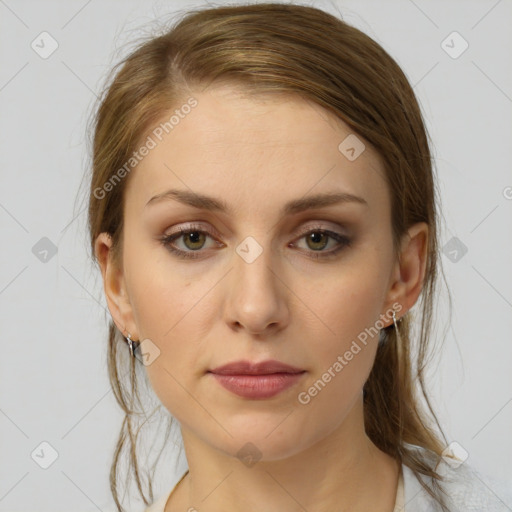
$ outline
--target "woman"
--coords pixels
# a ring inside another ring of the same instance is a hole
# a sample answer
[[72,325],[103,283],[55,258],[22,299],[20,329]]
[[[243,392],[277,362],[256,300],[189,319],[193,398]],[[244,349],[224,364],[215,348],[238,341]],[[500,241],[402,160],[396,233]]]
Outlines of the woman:
[[[263,4],[206,9],[188,14],[174,29],[143,44],[126,60],[104,96],[96,117],[89,216],[91,246],[102,272],[105,294],[112,317],[109,338],[109,369],[114,392],[126,415],[111,471],[111,486],[118,509],[117,468],[127,435],[136,482],[146,504],[154,500],[150,480],[148,501],[143,493],[138,464],[135,397],[140,401],[137,380],[146,378],[161,403],[179,424],[189,468],[175,487],[147,509],[152,512],[241,510],[340,511],[507,510],[503,501],[452,453],[430,406],[423,382],[439,268],[437,198],[428,139],[418,104],[405,75],[391,57],[368,36],[321,10],[305,6]],[[121,376],[125,352],[132,354],[127,385]],[[411,332],[414,305],[418,333]]]

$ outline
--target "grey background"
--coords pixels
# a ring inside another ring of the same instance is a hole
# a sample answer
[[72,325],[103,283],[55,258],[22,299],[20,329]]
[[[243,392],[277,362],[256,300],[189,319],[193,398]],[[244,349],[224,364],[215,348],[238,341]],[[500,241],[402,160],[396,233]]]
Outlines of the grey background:
[[[201,6],[204,2],[82,1],[30,1],[0,0],[0,181],[0,222],[2,246],[0,253],[0,325],[2,353],[0,360],[0,511],[114,510],[108,484],[108,470],[122,417],[108,384],[106,369],[106,313],[99,274],[89,261],[83,198],[76,197],[89,160],[85,127],[108,70],[132,47],[125,44],[152,30],[145,25],[186,7]],[[440,245],[446,246],[443,262],[453,298],[453,319],[449,326],[445,296],[440,298],[438,335],[446,329],[445,347],[433,363],[429,379],[435,406],[450,441],[456,441],[470,454],[467,462],[489,475],[512,480],[512,370],[512,171],[512,58],[512,1],[368,1],[312,2],[343,18],[375,38],[402,66],[419,97],[434,145],[445,221]],[[157,496],[170,488],[186,465],[176,472],[171,456],[163,466],[156,488]],[[30,45],[34,41],[47,52],[53,42],[41,33],[46,30],[59,46],[48,58],[42,58]],[[59,456],[46,470],[39,465],[50,457],[53,449]],[[145,508],[133,500],[133,511]]]

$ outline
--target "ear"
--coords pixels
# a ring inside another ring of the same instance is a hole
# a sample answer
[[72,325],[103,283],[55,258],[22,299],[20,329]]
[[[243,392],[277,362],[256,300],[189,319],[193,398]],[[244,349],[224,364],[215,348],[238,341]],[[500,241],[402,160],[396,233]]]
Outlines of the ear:
[[427,258],[428,242],[428,226],[424,221],[413,225],[403,237],[401,242],[400,255],[394,266],[386,302],[386,311],[390,311],[396,302],[402,306],[399,310],[398,306],[394,308],[397,312],[397,319],[403,316],[406,312],[410,310],[416,302],[422,290],[425,276]]
[[121,263],[114,262],[112,247],[112,241],[111,236],[107,233],[100,233],[96,239],[95,244],[95,254],[101,270],[105,294],[108,307],[111,315],[117,327],[126,337],[129,333],[134,341],[138,341],[138,332],[134,321],[132,308],[128,296]]

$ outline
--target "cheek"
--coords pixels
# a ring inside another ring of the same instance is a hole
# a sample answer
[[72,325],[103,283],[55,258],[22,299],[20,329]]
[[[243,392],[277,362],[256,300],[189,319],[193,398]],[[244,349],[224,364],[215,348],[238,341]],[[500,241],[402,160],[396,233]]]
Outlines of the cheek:
[[[141,338],[154,338],[155,343],[163,342],[172,337],[173,332],[180,329],[182,320],[188,315],[195,313],[194,305],[198,305],[208,288],[208,283],[204,279],[193,281],[177,269],[170,254],[156,242],[148,242],[141,236],[142,244],[126,243],[125,271],[133,313]],[[133,240],[138,239],[134,235]]]
[[352,339],[364,339],[366,332],[369,342],[372,338],[379,339],[374,330],[383,327],[379,321],[386,294],[386,279],[389,272],[371,251],[364,257],[359,258],[356,264],[348,266],[333,274],[329,280],[327,286],[323,286],[310,300],[315,304],[315,308],[325,327],[325,342],[320,344],[327,350],[343,351],[349,349]]
[[352,265],[347,265],[332,275],[327,286],[323,286],[313,294],[309,293],[309,303],[320,318],[322,327],[314,344],[314,354],[315,368],[308,385],[318,382],[317,389],[311,389],[311,393],[304,389],[308,395],[322,394],[322,398],[318,401],[326,404],[330,400],[348,404],[363,386],[372,367],[379,340],[379,333],[383,325],[380,316],[385,295],[387,271],[382,253],[374,250],[363,251]]
[[330,332],[316,341],[312,355],[314,364],[310,375],[298,392],[297,399],[299,410],[304,412],[305,428],[318,429],[309,419],[322,418],[322,432],[317,432],[318,436],[325,435],[340,425],[360,397],[365,383],[373,366],[379,338],[379,331],[375,326],[375,319],[378,319],[380,302],[376,297],[375,290],[370,286],[362,287],[359,280],[358,286],[351,291],[346,287],[336,287],[334,292],[323,296],[322,318],[334,333]]
[[[357,293],[341,292],[321,310],[323,314],[322,318],[329,327],[329,332],[318,339],[315,344],[312,374],[308,385],[314,385],[323,395],[322,402],[333,400],[340,404],[348,405],[363,386],[372,367],[378,343],[380,326],[377,322],[380,302],[375,300],[371,287],[366,294],[360,288]],[[315,389],[310,389],[309,395],[315,396]],[[329,388],[327,392],[323,388]]]
[[203,370],[204,364],[200,359],[203,352],[203,344],[215,315],[216,308],[211,299],[209,292],[216,282],[212,278],[206,277],[193,279],[176,271],[172,258],[159,248],[144,248],[135,244],[126,244],[125,272],[134,319],[141,340],[149,339],[156,347],[156,356],[152,362],[145,367],[148,377],[155,392],[162,402],[180,420],[183,412],[190,414],[190,395],[184,390],[190,388],[191,380]]

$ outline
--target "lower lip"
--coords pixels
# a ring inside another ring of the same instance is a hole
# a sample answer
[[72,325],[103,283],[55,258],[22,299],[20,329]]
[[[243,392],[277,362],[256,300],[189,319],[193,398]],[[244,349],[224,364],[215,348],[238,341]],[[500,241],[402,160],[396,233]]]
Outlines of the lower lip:
[[257,399],[270,398],[291,387],[301,378],[304,372],[292,374],[288,373],[279,373],[263,375],[230,375],[212,374],[219,383],[225,388],[235,394],[244,398]]

